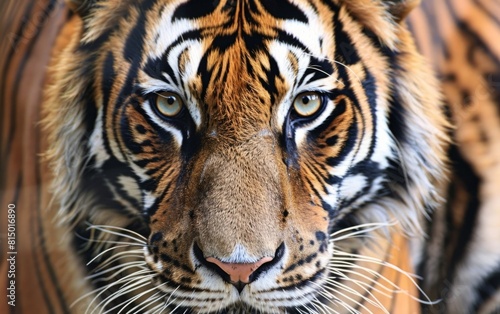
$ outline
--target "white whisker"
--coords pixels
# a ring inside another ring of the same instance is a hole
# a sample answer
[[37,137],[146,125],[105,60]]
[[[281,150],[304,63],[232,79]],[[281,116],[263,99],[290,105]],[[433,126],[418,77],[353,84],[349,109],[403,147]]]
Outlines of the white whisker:
[[[105,233],[115,235],[133,240],[137,243],[142,244],[147,244],[147,242],[145,238],[141,235],[127,229],[114,226],[100,225],[91,225],[86,229],[89,230],[93,230],[93,229],[101,231]],[[135,237],[124,233],[108,230],[105,228],[112,229],[116,229],[124,231],[127,231],[136,235],[140,236],[140,238]]]
[[[131,314],[135,312],[133,311],[137,311],[134,313],[138,313],[142,311],[149,306],[154,303],[159,302],[159,300],[163,299],[163,295],[162,291],[157,291],[157,292],[150,296],[145,300],[127,311],[126,314]],[[157,287],[153,288],[154,289]]]
[[[129,247],[128,243],[127,245],[122,245],[109,248],[101,252],[90,260],[86,265],[88,266],[89,265],[94,261],[106,253],[113,250],[121,248]],[[142,251],[138,250],[133,250],[136,251],[140,251],[142,254]]]
[[143,270],[147,270],[149,272],[154,272],[150,270],[142,267],[140,266],[144,266],[144,262],[142,261],[132,261],[134,262],[129,262],[109,268],[89,276],[86,278],[92,279],[98,277],[99,277],[112,271],[117,270],[117,271],[112,274],[112,275],[94,280],[94,282],[108,281],[113,278],[117,276],[119,274],[125,271],[136,267]]
[[[151,284],[150,279],[151,278],[142,278],[138,280],[129,284],[126,284],[120,287],[120,289],[115,292],[114,292],[102,300],[101,301],[98,305],[102,306],[102,308],[106,308],[109,304],[118,298],[138,289],[146,286]],[[107,311],[102,314],[109,312]]]
[[[369,223],[361,224],[339,230],[335,232],[330,235],[330,242],[338,241],[350,238],[354,235],[359,235],[366,234],[373,231],[386,227],[397,225],[395,221],[391,222],[383,223]],[[355,230],[354,231],[341,236],[337,235]]]

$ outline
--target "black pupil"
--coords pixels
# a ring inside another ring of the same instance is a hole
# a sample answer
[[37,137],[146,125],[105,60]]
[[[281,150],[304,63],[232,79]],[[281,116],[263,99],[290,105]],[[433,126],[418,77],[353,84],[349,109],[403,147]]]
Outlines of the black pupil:
[[167,102],[169,105],[173,105],[175,102],[175,97],[171,96],[167,98]]
[[308,104],[310,100],[310,97],[308,96],[303,96],[302,99],[303,104]]

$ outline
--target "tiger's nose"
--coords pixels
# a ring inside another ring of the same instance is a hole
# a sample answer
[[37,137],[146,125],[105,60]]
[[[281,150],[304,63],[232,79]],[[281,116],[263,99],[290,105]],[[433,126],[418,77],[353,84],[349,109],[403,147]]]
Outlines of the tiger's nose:
[[202,251],[196,243],[195,243],[193,247],[194,254],[197,260],[206,267],[217,273],[227,282],[235,286],[240,293],[246,285],[256,280],[259,276],[277,265],[282,259],[284,255],[285,249],[284,243],[281,244],[276,251],[273,257],[267,256],[255,262],[249,263],[237,263],[238,259],[232,259],[232,262],[225,262],[213,257],[209,257],[205,258]]
[[264,264],[273,260],[273,258],[269,257],[265,257],[254,263],[226,263],[212,257],[206,259],[207,261],[216,265],[229,276],[231,284],[248,284],[250,281],[250,275],[254,273],[258,268]]

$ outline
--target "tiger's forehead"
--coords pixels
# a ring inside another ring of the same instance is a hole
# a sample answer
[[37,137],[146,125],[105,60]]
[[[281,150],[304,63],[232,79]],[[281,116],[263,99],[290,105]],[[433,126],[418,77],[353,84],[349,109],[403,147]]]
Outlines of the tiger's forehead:
[[[186,99],[186,103],[196,123],[201,123],[201,110],[211,116],[211,122],[217,123],[219,127],[236,122],[260,128],[258,121],[269,124],[273,105],[280,103],[294,91],[321,88],[321,84],[331,85],[331,82],[314,81],[318,86],[307,86],[307,80],[300,80],[300,76],[306,74],[305,70],[315,65],[313,60],[328,60],[333,58],[327,22],[331,18],[318,15],[318,9],[308,2],[277,0],[260,2],[251,0],[233,1],[196,1],[176,1],[164,4],[149,34],[147,59],[162,70],[161,77],[149,76],[140,83],[148,89],[165,89],[179,93]],[[279,107],[275,123],[279,125],[288,109]],[[235,126],[229,126],[233,131]]]

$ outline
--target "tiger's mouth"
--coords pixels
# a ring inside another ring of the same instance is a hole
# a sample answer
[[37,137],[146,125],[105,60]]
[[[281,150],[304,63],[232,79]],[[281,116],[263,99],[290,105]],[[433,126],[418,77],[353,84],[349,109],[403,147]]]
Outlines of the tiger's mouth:
[[172,274],[172,270],[159,263],[159,259],[155,259],[146,248],[145,253],[145,258],[150,269],[158,274],[152,282],[157,288],[165,294],[165,304],[170,304],[171,313],[294,313],[295,309],[311,302],[317,298],[318,288],[327,275],[326,269],[321,269],[311,278],[305,278],[300,281],[286,286],[287,278],[277,285],[278,279],[286,268],[285,263],[289,253],[284,242],[280,244],[271,260],[263,263],[244,280],[232,281],[232,274],[215,263],[210,262],[204,255],[202,249],[194,242],[190,253],[193,264],[193,274],[197,279],[189,282],[184,278]]

